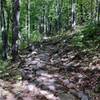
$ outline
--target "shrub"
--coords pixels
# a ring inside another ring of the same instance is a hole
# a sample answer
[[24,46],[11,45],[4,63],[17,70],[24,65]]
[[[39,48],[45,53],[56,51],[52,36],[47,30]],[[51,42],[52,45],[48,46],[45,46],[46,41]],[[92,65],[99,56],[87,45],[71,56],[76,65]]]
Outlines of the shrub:
[[95,48],[96,46],[96,48],[100,47],[100,30],[99,26],[94,23],[92,23],[85,26],[85,27],[80,30],[80,32],[76,33],[72,40],[73,45],[77,47],[83,48],[87,47],[88,48],[93,48],[91,47]]

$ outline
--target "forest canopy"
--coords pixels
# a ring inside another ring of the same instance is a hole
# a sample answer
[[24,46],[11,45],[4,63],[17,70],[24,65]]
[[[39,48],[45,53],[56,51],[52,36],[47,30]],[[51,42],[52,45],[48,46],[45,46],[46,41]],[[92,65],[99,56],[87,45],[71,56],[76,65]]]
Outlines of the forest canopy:
[[[16,49],[24,48],[31,43],[35,41],[40,41],[45,37],[53,36],[68,32],[70,29],[70,31],[74,31],[78,30],[78,27],[88,25],[88,29],[85,29],[86,33],[83,34],[85,39],[89,37],[89,38],[92,37],[93,39],[95,33],[98,34],[99,34],[99,30],[98,26],[100,22],[100,1],[98,0],[41,0],[0,0],[0,31],[1,35],[0,38],[1,42],[1,47],[0,47],[3,54],[2,55],[4,59],[7,59],[7,51],[9,51],[9,49],[12,53],[12,57],[15,58],[14,55],[18,55],[18,50]],[[93,33],[91,32],[93,29]],[[81,39],[81,38],[82,37],[78,38]],[[11,51],[10,49],[11,47]]]

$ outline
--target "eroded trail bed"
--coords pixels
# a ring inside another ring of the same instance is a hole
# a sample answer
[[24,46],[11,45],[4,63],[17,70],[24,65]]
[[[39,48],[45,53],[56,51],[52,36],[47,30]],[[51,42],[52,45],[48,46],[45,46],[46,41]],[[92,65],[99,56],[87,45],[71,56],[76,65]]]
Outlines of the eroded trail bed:
[[[6,76],[8,77],[7,81],[0,80],[0,100],[100,100],[100,53],[94,54],[93,55],[88,53],[89,52],[81,52],[81,51],[74,48],[70,45],[64,40],[63,40],[59,42],[49,43],[46,42],[41,45],[39,44],[35,45],[31,52],[28,52],[28,50],[24,50],[22,54],[19,56],[21,56],[21,60],[19,62],[15,63],[10,66],[8,74]],[[19,80],[15,81],[16,77]]]

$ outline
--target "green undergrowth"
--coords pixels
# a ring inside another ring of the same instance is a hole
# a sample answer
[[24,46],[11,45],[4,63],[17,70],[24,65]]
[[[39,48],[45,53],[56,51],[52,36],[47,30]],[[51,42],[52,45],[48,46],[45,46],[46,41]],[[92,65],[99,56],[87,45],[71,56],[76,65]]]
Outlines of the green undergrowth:
[[6,71],[6,69],[8,65],[8,61],[6,61],[0,60],[0,74],[1,74]]
[[100,26],[95,24],[89,24],[87,25],[74,35],[71,41],[73,46],[79,49],[89,51],[95,51],[100,49]]
[[0,79],[7,80],[20,80],[21,78],[21,77],[20,73],[18,69],[18,64],[20,63],[13,63],[10,61],[6,61],[0,60]]

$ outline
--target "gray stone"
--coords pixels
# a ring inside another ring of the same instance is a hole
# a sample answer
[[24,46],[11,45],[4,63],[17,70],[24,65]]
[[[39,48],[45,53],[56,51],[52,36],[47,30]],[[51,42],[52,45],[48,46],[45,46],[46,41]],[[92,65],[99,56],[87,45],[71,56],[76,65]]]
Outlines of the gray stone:
[[59,94],[59,96],[60,100],[75,100],[75,98],[72,94],[68,93],[61,93],[63,94]]

